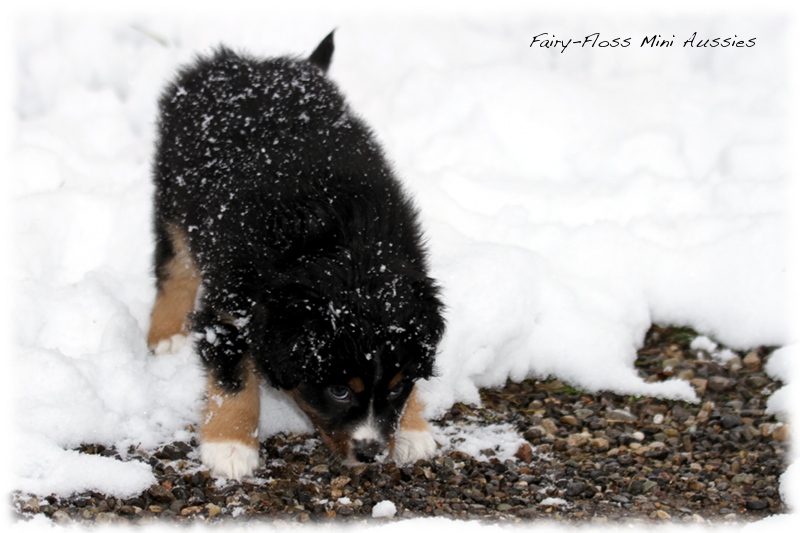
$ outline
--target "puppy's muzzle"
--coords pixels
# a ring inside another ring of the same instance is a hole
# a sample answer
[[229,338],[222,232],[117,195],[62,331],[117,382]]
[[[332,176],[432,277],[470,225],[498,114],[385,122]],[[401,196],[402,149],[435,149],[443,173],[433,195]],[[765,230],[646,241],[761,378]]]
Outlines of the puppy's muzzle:
[[374,439],[358,439],[352,441],[352,446],[351,450],[355,460],[362,463],[372,463],[376,461],[376,457],[385,450],[385,443]]

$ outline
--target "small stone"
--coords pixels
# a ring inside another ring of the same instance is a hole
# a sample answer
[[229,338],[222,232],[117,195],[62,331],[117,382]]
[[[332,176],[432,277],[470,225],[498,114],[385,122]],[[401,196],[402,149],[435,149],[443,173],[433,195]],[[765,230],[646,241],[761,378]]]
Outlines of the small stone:
[[497,505],[496,510],[502,512],[506,512],[512,509],[511,505],[504,503],[500,503],[502,504]]
[[577,419],[582,421],[594,415],[594,411],[584,408],[580,408],[575,410],[574,414]]
[[26,501],[22,508],[23,512],[38,513],[40,510],[40,503],[37,498],[33,497]]
[[574,482],[569,483],[565,491],[565,497],[573,498],[581,494],[587,487],[586,483],[579,480]]
[[659,425],[663,423],[665,418],[664,415],[659,413],[659,414],[654,415],[653,419],[653,423],[657,425]]
[[530,410],[535,411],[539,410],[543,408],[543,403],[542,401],[537,399],[530,402],[526,409]]
[[736,475],[731,479],[731,483],[735,485],[752,485],[754,481],[754,475],[746,473],[741,473]]
[[578,421],[576,417],[571,415],[565,415],[560,418],[560,422],[563,424],[571,426],[577,425]]
[[127,522],[126,519],[113,513],[109,512],[100,512],[95,518],[95,524],[107,525],[110,524],[122,524]]
[[64,525],[68,524],[73,521],[66,512],[62,510],[59,510],[54,512],[51,518],[54,522],[60,525]]
[[516,457],[522,461],[526,463],[530,463],[533,459],[532,448],[528,443],[523,443],[514,455]]
[[610,444],[608,440],[604,438],[595,438],[590,441],[590,446],[595,450],[601,452],[608,450],[610,446]]
[[148,489],[148,493],[157,501],[165,503],[171,503],[176,499],[172,491],[162,485],[158,484],[154,484]]
[[788,442],[790,439],[790,427],[787,423],[774,429],[772,435],[773,439],[779,442]]
[[579,434],[572,434],[567,437],[567,443],[569,447],[577,448],[585,445],[589,440],[589,435],[581,433]]
[[754,389],[760,389],[764,387],[770,383],[769,379],[763,376],[759,375],[754,375],[747,378],[747,385]]
[[646,493],[650,491],[655,488],[658,484],[657,482],[651,480],[647,480],[643,483],[642,488],[642,493]]
[[695,388],[697,395],[701,397],[705,395],[708,383],[708,380],[700,378],[689,379],[689,383]]
[[640,480],[633,480],[628,487],[628,492],[632,494],[642,494],[644,482]]
[[744,428],[743,434],[747,440],[751,440],[759,436],[760,434],[759,430],[755,428],[752,424],[746,424]]
[[761,363],[761,359],[757,351],[753,350],[748,353],[743,359],[742,361],[745,366],[752,368],[758,367]]
[[342,490],[351,480],[351,478],[344,476],[340,476],[332,479],[331,484],[332,489],[337,489]]
[[669,520],[672,516],[665,511],[660,509],[656,511],[655,510],[655,514],[656,518],[663,520]]
[[716,392],[720,392],[728,389],[732,387],[735,381],[729,379],[722,376],[711,376],[708,381],[708,388]]
[[693,480],[688,483],[689,490],[697,492],[703,491],[705,490],[705,486],[706,485],[701,482],[696,480]]
[[222,509],[218,506],[212,503],[208,503],[205,507],[207,511],[210,518],[212,518],[217,515],[221,513]]
[[191,507],[186,507],[180,510],[180,515],[183,516],[187,516],[201,513],[203,508],[199,506],[189,506]]
[[723,416],[720,420],[721,425],[726,429],[731,429],[742,425],[742,421],[738,415],[732,414],[728,414]]
[[631,434],[631,437],[637,441],[642,442],[645,438],[645,434],[639,431],[636,431]]
[[535,442],[548,434],[544,427],[536,425],[532,427],[525,431],[523,436],[527,441],[535,443]]
[[748,500],[746,503],[746,508],[749,510],[762,510],[768,508],[768,502],[761,500],[755,499],[753,500]]
[[605,417],[606,420],[614,421],[631,422],[635,422],[637,419],[637,417],[629,412],[622,409],[614,409],[606,412]]
[[541,425],[549,435],[553,435],[554,436],[559,434],[559,430],[556,424],[553,420],[549,418],[544,418]]
[[683,369],[678,372],[677,377],[682,380],[686,381],[690,381],[695,377],[695,373],[693,369]]

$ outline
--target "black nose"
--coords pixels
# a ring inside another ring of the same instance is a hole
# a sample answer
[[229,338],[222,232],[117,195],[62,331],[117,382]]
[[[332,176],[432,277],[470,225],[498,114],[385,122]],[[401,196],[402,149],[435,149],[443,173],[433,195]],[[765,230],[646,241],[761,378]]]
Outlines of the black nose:
[[353,455],[357,461],[364,463],[370,463],[375,462],[375,458],[383,449],[382,443],[376,440],[368,439],[363,440],[354,440],[352,447]]

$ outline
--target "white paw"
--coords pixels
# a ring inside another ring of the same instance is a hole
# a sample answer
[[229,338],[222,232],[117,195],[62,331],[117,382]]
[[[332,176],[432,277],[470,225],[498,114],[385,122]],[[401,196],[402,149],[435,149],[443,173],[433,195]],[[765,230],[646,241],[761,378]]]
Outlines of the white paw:
[[258,448],[254,448],[239,442],[229,441],[225,442],[201,442],[200,447],[200,454],[202,462],[208,468],[213,476],[239,480],[245,477],[251,476],[253,472],[259,465],[259,457]]
[[174,334],[170,338],[159,341],[153,349],[153,353],[157,355],[170,354],[178,354],[185,346],[189,344],[189,340],[188,337],[182,334]]
[[414,462],[420,459],[426,459],[432,456],[436,452],[437,444],[429,430],[411,430],[405,431],[401,430],[395,435],[395,439],[392,457],[397,463],[409,463]]

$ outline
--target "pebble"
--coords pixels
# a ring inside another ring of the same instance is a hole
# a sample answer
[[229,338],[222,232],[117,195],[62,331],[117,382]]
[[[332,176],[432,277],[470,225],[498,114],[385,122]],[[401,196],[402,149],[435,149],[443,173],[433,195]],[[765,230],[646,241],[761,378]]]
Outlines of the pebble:
[[748,353],[742,360],[743,364],[748,367],[759,367],[761,363],[761,359],[757,351],[753,350]]
[[720,420],[721,425],[726,429],[731,429],[738,426],[742,425],[742,421],[740,417],[735,414],[728,414],[723,416]]
[[697,395],[701,398],[705,396],[706,391],[708,383],[708,380],[703,378],[694,378],[689,380],[690,384],[695,388]]
[[768,508],[768,503],[762,500],[748,500],[746,503],[746,508],[749,510],[762,510]]
[[572,426],[576,425],[578,423],[578,419],[574,416],[570,415],[565,415],[560,418],[561,425],[562,424]]
[[605,417],[606,420],[617,421],[630,422],[634,422],[639,419],[634,415],[629,412],[622,409],[613,409],[606,412]]
[[545,430],[547,434],[552,435],[559,435],[560,431],[554,420],[546,418],[542,420],[541,425]]
[[734,382],[730,379],[720,376],[712,376],[708,381],[707,385],[709,389],[716,392],[720,392],[728,389],[732,387]]
[[790,439],[790,427],[787,423],[779,426],[773,430],[772,435],[773,439],[779,442],[788,442]]
[[588,443],[591,436],[586,434],[580,433],[582,434],[572,434],[567,437],[567,442],[568,446],[574,448],[581,447]]

